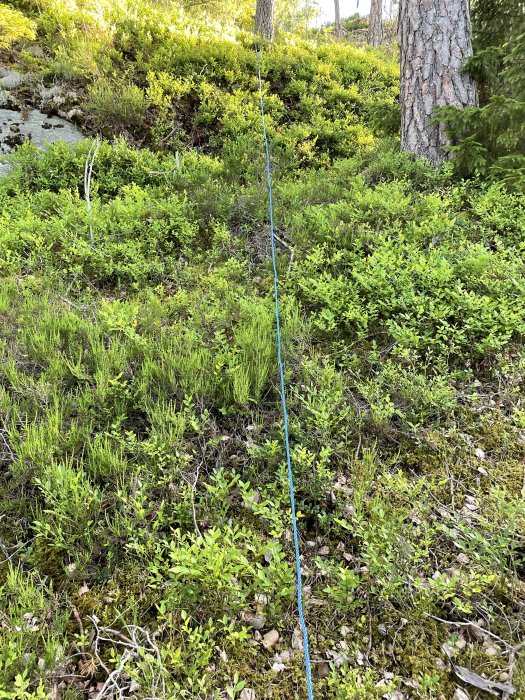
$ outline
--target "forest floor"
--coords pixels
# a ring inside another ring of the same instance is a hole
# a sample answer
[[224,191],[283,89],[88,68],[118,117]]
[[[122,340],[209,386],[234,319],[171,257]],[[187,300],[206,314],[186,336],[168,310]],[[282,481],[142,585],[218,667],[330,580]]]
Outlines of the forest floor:
[[[28,143],[18,146],[0,186],[0,697],[10,700],[217,698],[252,700],[305,698],[305,677],[298,621],[275,341],[265,173],[253,36],[189,19],[143,0],[125,12],[114,2],[75,7],[50,0],[24,3],[22,10],[37,24],[38,36],[3,51],[3,64],[30,78],[8,91],[13,104],[75,122],[89,138],[76,144],[55,143],[43,152]],[[285,36],[262,56],[272,155],[291,439],[316,697],[324,700],[525,698],[525,668],[519,652],[525,636],[525,407],[523,390],[525,365],[525,198],[493,183],[458,180],[449,165],[438,171],[398,151],[397,67],[391,56],[366,49]]]

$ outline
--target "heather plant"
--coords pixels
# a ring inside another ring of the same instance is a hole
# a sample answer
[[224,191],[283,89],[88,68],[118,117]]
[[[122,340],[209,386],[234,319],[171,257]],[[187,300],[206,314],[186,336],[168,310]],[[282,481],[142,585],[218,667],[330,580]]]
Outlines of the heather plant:
[[35,38],[35,24],[30,20],[21,12],[1,2],[0,7],[0,49],[7,49],[15,42],[22,40],[30,40]]

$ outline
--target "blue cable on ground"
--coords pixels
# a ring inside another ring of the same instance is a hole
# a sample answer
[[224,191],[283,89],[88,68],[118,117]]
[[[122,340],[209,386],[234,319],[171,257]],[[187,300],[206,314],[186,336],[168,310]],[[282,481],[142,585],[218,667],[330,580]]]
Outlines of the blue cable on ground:
[[270,149],[266,126],[261,66],[260,49],[256,47],[262,123],[266,154],[266,169],[269,199],[270,233],[272,265],[273,266],[277,348],[284,427],[284,431],[292,521],[296,568],[298,613],[303,639],[303,646],[306,674],[308,700],[314,700],[307,624],[304,617],[303,604],[302,577],[301,571],[299,537],[295,501],[295,495],[289,435],[289,428],[284,367],[282,357],[282,344],[279,305],[278,280],[275,239],[273,201],[273,193],[271,171]]

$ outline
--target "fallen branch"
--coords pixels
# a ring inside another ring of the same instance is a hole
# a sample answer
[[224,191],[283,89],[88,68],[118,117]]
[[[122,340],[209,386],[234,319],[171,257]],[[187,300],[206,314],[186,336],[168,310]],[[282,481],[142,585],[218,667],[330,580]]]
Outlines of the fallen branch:
[[88,218],[91,243],[94,243],[94,238],[91,211],[91,203],[90,192],[93,168],[97,153],[100,147],[100,141],[97,135],[96,139],[92,144],[88,153],[86,160],[84,174],[84,191],[87,207]]
[[[136,625],[129,625],[124,628],[125,632],[107,627],[100,627],[98,618],[90,616],[96,631],[94,642],[94,654],[107,675],[105,682],[96,695],[95,700],[107,700],[111,697],[121,699],[128,697],[131,684],[129,677],[125,672],[126,667],[133,659],[140,660],[148,666],[151,678],[150,691],[151,700],[159,700],[166,697],[165,673],[160,652],[149,631]],[[99,650],[100,642],[125,648],[117,667],[111,671],[102,661]],[[150,659],[152,655],[156,658],[156,668],[154,668]],[[160,695],[156,694],[160,685]],[[140,676],[144,676],[143,670]]]

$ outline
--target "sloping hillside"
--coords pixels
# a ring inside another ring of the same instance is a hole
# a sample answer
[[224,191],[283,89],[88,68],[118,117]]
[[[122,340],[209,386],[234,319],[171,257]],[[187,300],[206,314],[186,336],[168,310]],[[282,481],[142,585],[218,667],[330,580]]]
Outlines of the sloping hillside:
[[[227,698],[247,700],[305,698],[276,358],[264,159],[253,36],[244,30],[153,3],[63,3],[47,0],[17,4],[37,32],[4,49],[3,61],[26,77],[10,97],[23,106],[36,105],[45,87],[46,110],[75,118],[88,137],[100,133],[104,140],[52,146],[44,154],[28,143],[17,149],[9,176],[0,178],[0,598],[0,697],[16,700],[92,698]],[[272,151],[293,462],[297,485],[306,604],[317,696],[323,700],[431,698],[450,700],[459,686],[478,698],[490,697],[467,682],[458,667],[516,689],[515,698],[525,697],[525,671],[516,650],[524,634],[525,407],[523,396],[525,313],[525,198],[481,181],[463,182],[397,152],[396,61],[385,54],[289,34],[263,52],[263,76]]]

